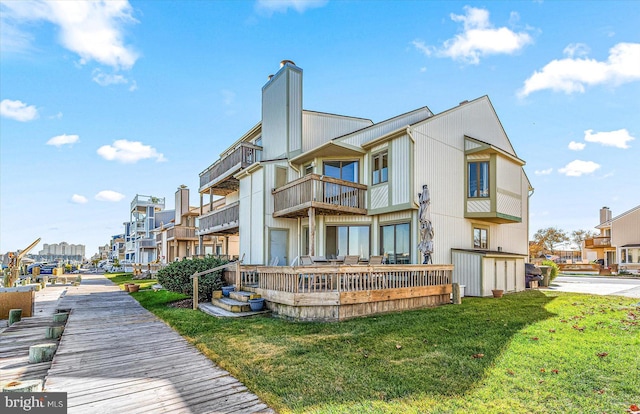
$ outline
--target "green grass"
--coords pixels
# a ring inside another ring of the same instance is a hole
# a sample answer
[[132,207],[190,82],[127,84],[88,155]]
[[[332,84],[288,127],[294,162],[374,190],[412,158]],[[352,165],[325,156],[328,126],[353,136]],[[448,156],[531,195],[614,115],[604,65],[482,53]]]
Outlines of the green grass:
[[166,321],[210,358],[235,376],[279,412],[364,413],[622,413],[633,404],[640,404],[640,310],[637,299],[535,291],[506,295],[502,298],[465,298],[463,304],[364,318],[337,323],[297,323],[276,318],[218,319],[197,311],[167,307],[165,303],[186,297],[165,291],[133,294],[141,304]]
[[133,279],[133,273],[128,273],[117,272],[115,273],[109,273],[104,275],[115,284],[119,285],[120,289],[124,290],[124,285],[128,283],[132,283],[139,284],[141,289],[145,289],[153,285],[158,283],[156,279]]

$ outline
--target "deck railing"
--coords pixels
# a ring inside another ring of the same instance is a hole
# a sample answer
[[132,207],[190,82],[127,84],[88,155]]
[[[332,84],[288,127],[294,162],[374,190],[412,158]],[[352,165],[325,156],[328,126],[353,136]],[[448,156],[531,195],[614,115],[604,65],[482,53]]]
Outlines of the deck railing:
[[257,161],[261,161],[262,147],[247,143],[241,143],[234,149],[222,155],[219,159],[200,174],[200,188],[201,190],[210,183],[216,183],[222,176],[228,176],[231,169],[238,170],[241,168],[245,168]]
[[217,232],[217,231],[224,232],[238,227],[239,219],[239,203],[236,202],[223,208],[211,212],[200,217],[198,230],[198,234]]
[[585,239],[585,248],[610,247],[611,245],[611,241],[610,237],[595,237],[593,238]]
[[196,227],[175,227],[167,230],[167,240],[179,239],[182,240],[188,239],[197,240]]
[[253,285],[261,289],[293,293],[349,292],[388,289],[394,289],[452,284],[452,277],[453,265],[349,265],[337,266],[268,267],[264,266],[241,266],[241,275],[242,285]]
[[366,214],[366,194],[367,186],[357,183],[314,174],[310,174],[299,179],[273,190],[274,206],[274,217],[281,217],[303,215],[309,207],[315,207],[319,209],[319,213],[335,211],[347,212],[354,214]]

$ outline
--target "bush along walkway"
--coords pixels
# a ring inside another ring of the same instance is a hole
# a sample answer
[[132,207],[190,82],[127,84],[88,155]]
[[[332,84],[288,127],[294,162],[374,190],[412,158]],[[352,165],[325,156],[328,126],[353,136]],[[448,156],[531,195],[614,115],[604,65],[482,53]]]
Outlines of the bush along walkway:
[[85,275],[80,286],[70,289],[58,307],[72,309],[65,330],[45,383],[45,392],[68,392],[68,413],[95,413],[110,412],[133,413],[159,413],[190,412],[206,413],[243,412],[273,412],[234,377],[214,364],[172,329],[139,305],[137,301],[101,275]]

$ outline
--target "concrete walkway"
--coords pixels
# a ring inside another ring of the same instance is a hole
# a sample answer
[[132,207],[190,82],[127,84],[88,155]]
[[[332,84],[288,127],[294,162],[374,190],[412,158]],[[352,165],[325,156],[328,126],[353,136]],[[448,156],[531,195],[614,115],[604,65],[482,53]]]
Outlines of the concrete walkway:
[[226,371],[219,368],[171,328],[141,306],[127,293],[121,290],[102,275],[84,274],[81,286],[69,287],[56,308],[72,309],[64,333],[45,382],[45,392],[68,392],[68,413],[234,413],[273,412],[243,385]]

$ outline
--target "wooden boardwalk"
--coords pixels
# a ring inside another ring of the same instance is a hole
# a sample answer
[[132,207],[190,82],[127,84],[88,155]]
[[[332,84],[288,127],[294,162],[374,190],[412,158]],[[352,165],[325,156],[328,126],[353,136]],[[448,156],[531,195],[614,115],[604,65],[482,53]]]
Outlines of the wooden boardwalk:
[[45,382],[45,391],[68,393],[68,413],[238,413],[273,412],[241,383],[227,372],[218,367],[172,329],[101,275],[84,275],[81,286],[69,288],[67,293],[60,301],[57,307],[72,309],[64,333]]

